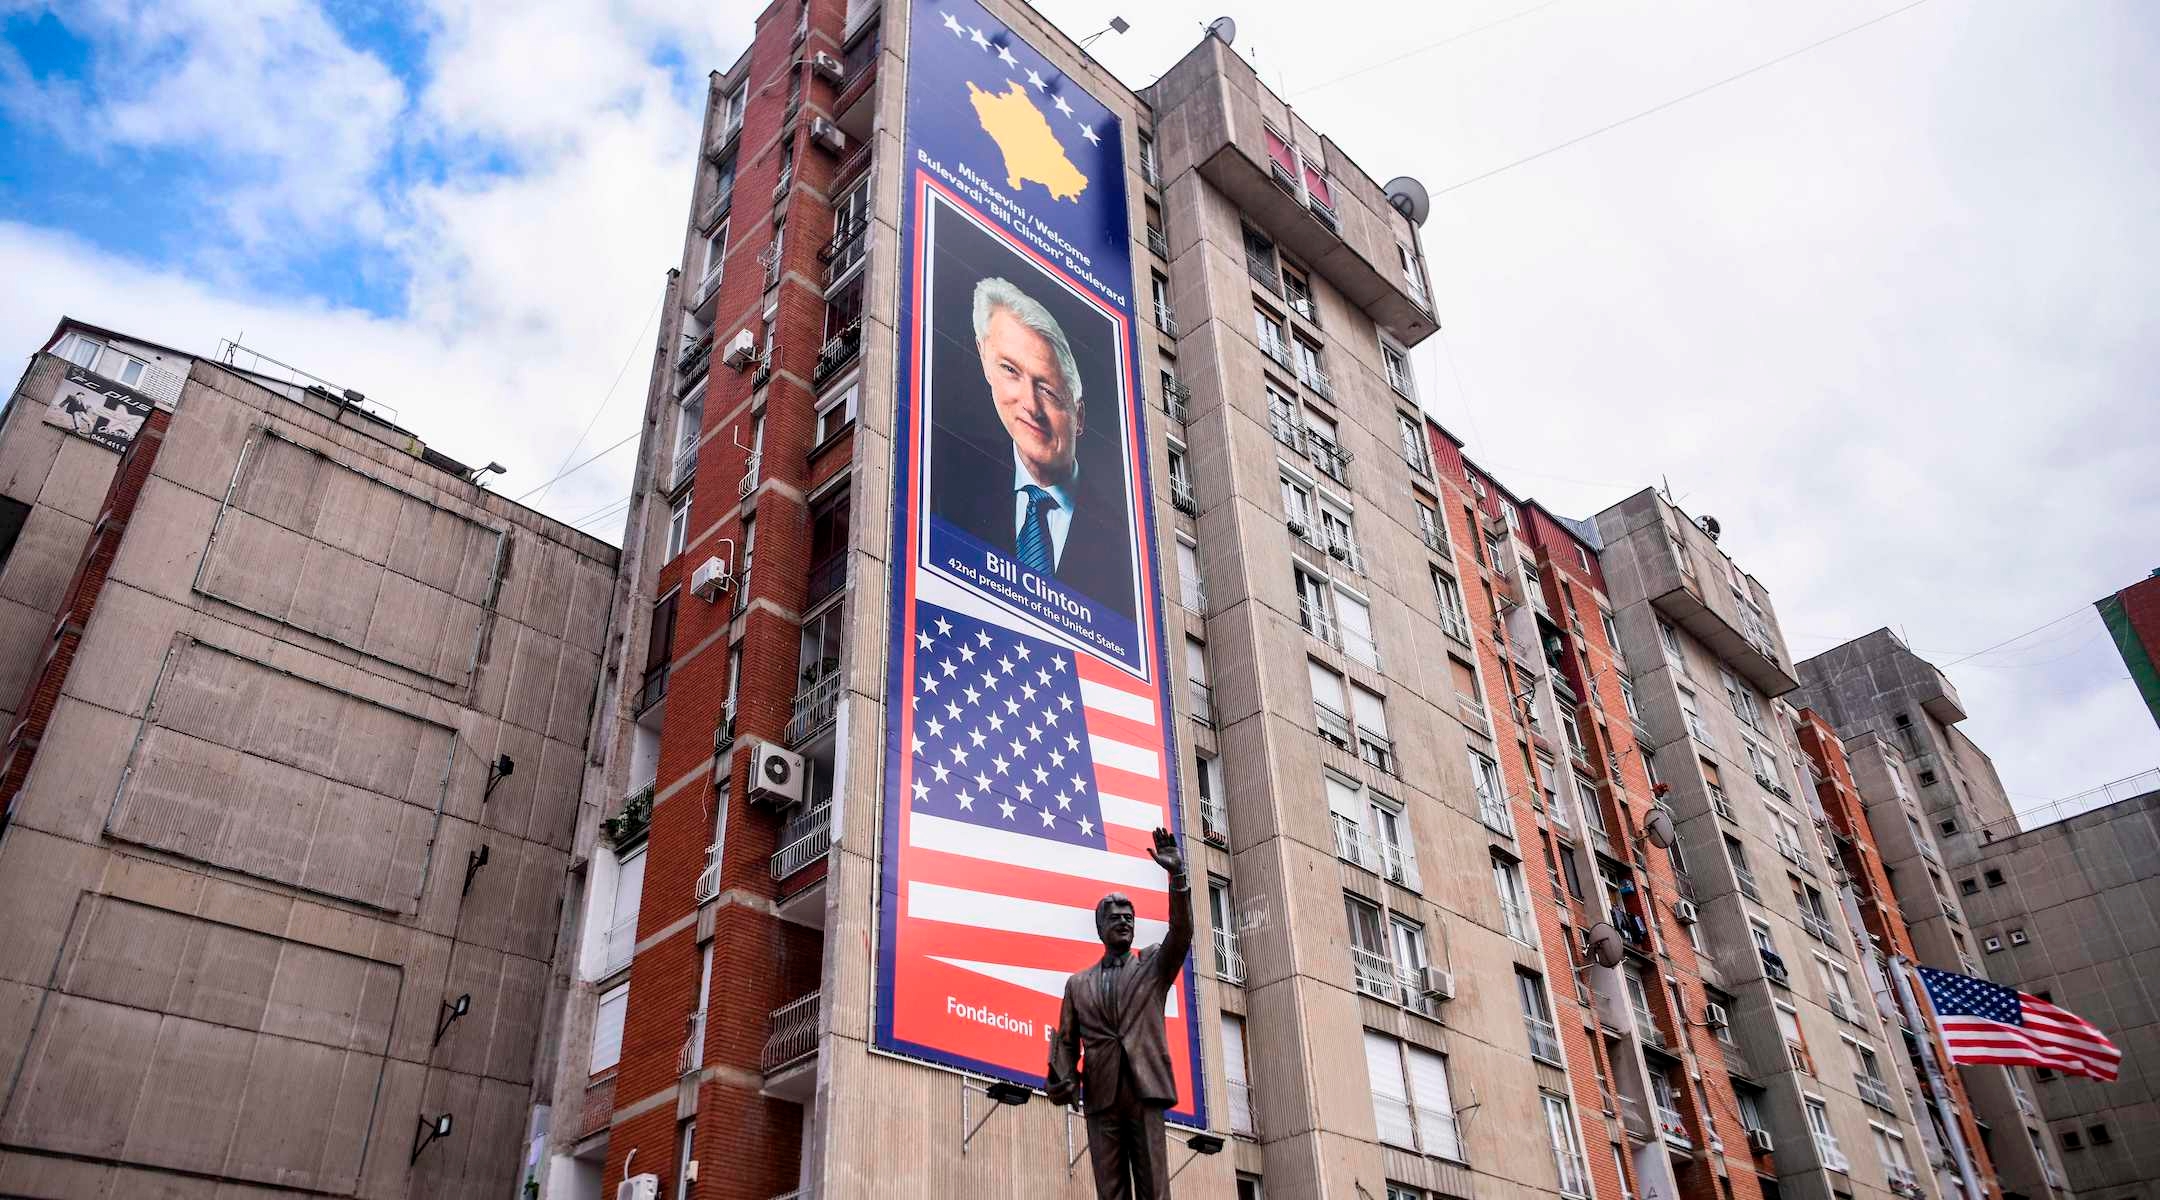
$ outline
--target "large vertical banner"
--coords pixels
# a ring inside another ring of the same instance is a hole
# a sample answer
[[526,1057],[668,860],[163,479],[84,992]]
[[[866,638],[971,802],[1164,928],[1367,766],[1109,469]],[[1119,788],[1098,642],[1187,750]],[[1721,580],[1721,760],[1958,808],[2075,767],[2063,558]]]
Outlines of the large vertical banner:
[[[1140,396],[1121,122],[975,0],[911,0],[904,149],[896,489],[876,1045],[911,1057],[1039,1087],[1066,977],[1100,959],[1092,906],[1108,891],[1124,891],[1137,905],[1139,947],[1161,940],[1168,916],[1167,876],[1148,856],[1154,827],[1178,828],[1176,765]],[[1205,1124],[1191,964],[1166,1010],[1181,1122]]]

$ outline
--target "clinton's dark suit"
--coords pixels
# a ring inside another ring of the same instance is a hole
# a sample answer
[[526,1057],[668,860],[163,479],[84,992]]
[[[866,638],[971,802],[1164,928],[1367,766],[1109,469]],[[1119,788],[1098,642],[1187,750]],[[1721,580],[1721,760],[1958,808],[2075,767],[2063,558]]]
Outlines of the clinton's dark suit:
[[1178,1098],[1166,1036],[1164,1013],[1167,994],[1179,981],[1193,935],[1189,879],[1182,873],[1171,876],[1168,930],[1163,942],[1133,956],[1106,981],[1102,962],[1068,977],[1053,1060],[1068,1064],[1078,1060],[1099,1200],[1167,1200],[1168,1170],[1163,1114]]

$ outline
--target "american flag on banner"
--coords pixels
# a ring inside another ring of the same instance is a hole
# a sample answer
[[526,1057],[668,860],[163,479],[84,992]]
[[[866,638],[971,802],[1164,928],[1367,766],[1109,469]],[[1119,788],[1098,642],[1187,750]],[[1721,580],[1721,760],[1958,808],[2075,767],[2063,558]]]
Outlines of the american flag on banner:
[[[917,600],[912,644],[905,801],[896,875],[896,963],[909,982],[894,994],[894,1033],[905,1041],[973,1046],[972,1059],[1039,1083],[1066,978],[1100,958],[1093,907],[1106,892],[1123,891],[1136,902],[1136,947],[1159,943],[1167,929],[1167,875],[1150,857],[1153,829],[1174,826],[1168,812],[1166,741],[1154,686],[1100,660],[934,604]],[[1169,1044],[1185,1046],[1187,999],[1179,988],[1168,999]],[[1186,1055],[1173,1053],[1183,1111],[1195,1095]]]
[[2116,1079],[2122,1053],[2098,1028],[2066,1010],[2028,994],[1972,977],[1920,967],[1918,971],[1936,1012],[1951,1062],[2044,1067],[2107,1081]]

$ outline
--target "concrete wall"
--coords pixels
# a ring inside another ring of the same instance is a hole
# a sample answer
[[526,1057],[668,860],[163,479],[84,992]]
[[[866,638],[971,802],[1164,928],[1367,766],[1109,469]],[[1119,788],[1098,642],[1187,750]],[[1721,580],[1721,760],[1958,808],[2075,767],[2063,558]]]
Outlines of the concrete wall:
[[[593,696],[614,551],[425,464],[373,435],[371,422],[286,400],[214,365],[196,364],[147,467],[128,481],[139,489],[0,847],[0,909],[12,914],[0,939],[0,1051],[13,1080],[0,1113],[0,1191],[33,1196],[234,1195],[242,1184],[365,1197],[508,1195],[515,1182],[546,1024],[585,725]],[[407,1167],[420,1117],[449,1112],[454,1130]],[[463,994],[470,1010],[437,1037],[445,1002]],[[506,753],[516,769],[489,792],[489,763]]]
[[[1977,937],[1999,940],[2000,950],[1983,951],[1991,979],[2041,995],[2099,1026],[2125,1054],[2120,1077],[2111,1083],[2063,1075],[2037,1082],[2034,1092],[2072,1192],[2097,1197],[2160,1195],[2160,1147],[2150,1135],[2160,1124],[2160,953],[2160,793],[2152,793],[1990,843],[1974,863],[1980,873],[2001,872],[2001,883],[1989,881],[1965,901]],[[2070,1134],[2076,1134],[2080,1149],[2070,1149]]]

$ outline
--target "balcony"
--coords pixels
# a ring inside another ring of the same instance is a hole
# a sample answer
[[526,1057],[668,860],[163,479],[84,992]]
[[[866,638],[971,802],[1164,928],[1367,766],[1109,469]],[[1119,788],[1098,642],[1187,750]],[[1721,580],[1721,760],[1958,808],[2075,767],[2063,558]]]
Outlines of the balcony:
[[677,360],[677,391],[681,392],[705,377],[713,347],[713,334],[708,329],[683,349]]
[[1346,715],[1321,702],[1315,701],[1316,728],[1321,736],[1339,748],[1347,750],[1351,744],[1353,736],[1352,728]]
[[1347,468],[1351,455],[1334,443],[1314,433],[1307,432],[1305,455],[1321,473],[1338,483],[1347,484]]
[[709,234],[723,216],[729,212],[732,202],[732,182],[721,188],[715,196],[700,212],[697,227],[700,234]]
[[826,559],[810,568],[805,604],[806,609],[814,606],[844,588],[849,576],[849,556],[844,550],[830,555]]
[[814,992],[773,1010],[769,1015],[768,1033],[760,1058],[765,1094],[803,1104],[814,1089],[814,1060],[818,1049],[821,995]]
[[844,326],[823,343],[813,371],[813,384],[821,385],[857,357],[861,345],[862,325],[859,319]]
[[1280,335],[1269,331],[1261,334],[1259,344],[1262,353],[1285,372],[1296,374],[1296,368],[1287,345]]
[[1189,422],[1190,388],[1173,376],[1165,376],[1162,382],[1163,395],[1162,402],[1164,413],[1181,426]]
[[1735,877],[1739,892],[1747,899],[1759,903],[1761,899],[1756,880],[1749,868],[1735,864]]
[[1813,1140],[1822,1164],[1826,1169],[1842,1172],[1849,1172],[1849,1163],[1834,1135],[1819,1131],[1814,1133]]
[[1782,957],[1774,951],[1759,947],[1758,951],[1766,979],[1780,986],[1789,986],[1789,973]]
[[1634,1097],[1623,1093],[1617,1096],[1619,1114],[1623,1128],[1631,1139],[1638,1142],[1648,1142],[1653,1138],[1652,1128],[1642,1102]]
[[1490,740],[1494,735],[1490,718],[1482,702],[1459,694],[1456,698],[1456,707],[1458,718],[1474,732]]
[[667,490],[671,495],[693,480],[698,460],[700,443],[696,440],[698,435],[693,431],[685,443],[678,446],[672,463]]
[[[1775,699],[1796,689],[1800,684],[1773,649],[1767,649],[1768,638],[1745,633],[1737,622],[1699,595],[1691,578],[1682,576],[1669,555],[1655,555],[1648,583],[1653,591],[1652,604],[1659,613],[1700,640],[1718,658],[1764,695]],[[1671,574],[1660,577],[1658,563],[1671,567]],[[1661,581],[1669,585],[1661,594],[1654,591]],[[1720,603],[1730,606],[1732,601],[1721,598]]]
[[784,736],[789,745],[798,745],[833,725],[842,689],[840,672],[833,668],[801,688],[795,698],[790,719]]
[[1204,726],[1211,729],[1216,727],[1216,715],[1211,686],[1201,681],[1188,679],[1188,707],[1192,719]]
[[1923,1194],[1916,1174],[1911,1168],[1898,1164],[1884,1163],[1887,1181],[1892,1192],[1910,1197],[1918,1197]]
[[1399,982],[1392,961],[1384,954],[1353,945],[1350,949],[1353,969],[1353,984],[1359,992],[1392,1004],[1398,1000]]
[[670,671],[669,664],[664,662],[648,669],[643,676],[637,702],[636,714],[641,715],[665,699]]
[[1279,268],[1271,255],[1260,255],[1248,249],[1246,253],[1246,260],[1249,276],[1269,292],[1279,297],[1282,293]]
[[704,904],[717,898],[720,888],[720,845],[708,845],[705,855],[705,863],[698,876],[694,888],[694,895],[697,903]]
[[1166,233],[1162,228],[1150,225],[1146,227],[1146,240],[1148,248],[1155,255],[1165,260],[1170,259],[1170,251]]
[[1489,829],[1510,840],[1514,837],[1511,813],[1504,797],[1494,793],[1484,793],[1479,796],[1479,816],[1481,821]]
[[784,881],[813,863],[823,860],[831,848],[833,837],[830,801],[815,805],[790,817],[783,827],[779,840],[780,849],[771,857],[771,871],[775,881]]
[[1666,1143],[1682,1150],[1692,1150],[1693,1144],[1681,1115],[1677,1110],[1662,1102],[1656,1102],[1653,1106],[1660,1135]]
[[1204,839],[1219,846],[1227,847],[1229,842],[1227,814],[1221,799],[1210,796],[1203,796],[1199,798],[1198,807]]
[[1800,915],[1800,923],[1806,933],[1820,941],[1835,946],[1836,942],[1832,927],[1827,919],[1816,914],[1803,910]]
[[1290,309],[1305,321],[1317,328],[1320,324],[1318,314],[1316,301],[1310,292],[1292,287],[1287,297],[1287,304]]
[[1231,929],[1217,928],[1212,931],[1215,969],[1218,978],[1227,983],[1242,984],[1246,978],[1246,969],[1238,933]]
[[817,252],[818,261],[830,265],[829,278],[836,279],[861,258],[869,223],[866,216],[857,216],[841,220],[836,226],[834,234]]
[[1178,337],[1178,324],[1173,306],[1167,301],[1158,299],[1154,305],[1154,322],[1159,331],[1166,337],[1174,338]]
[[724,278],[724,271],[717,266],[706,272],[692,295],[688,308],[694,312],[705,314],[708,303],[717,295]]

